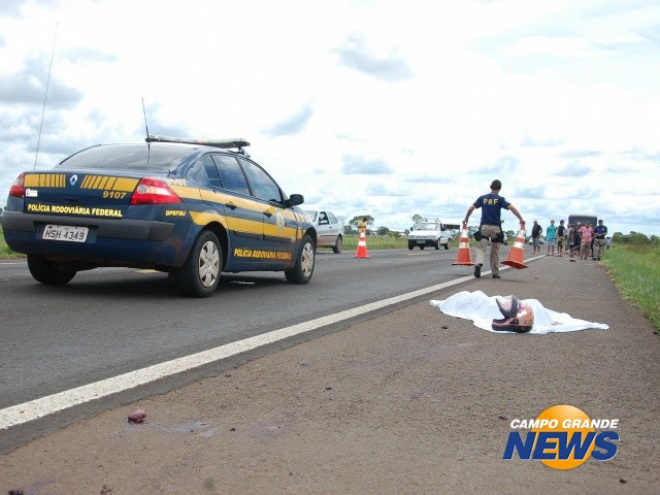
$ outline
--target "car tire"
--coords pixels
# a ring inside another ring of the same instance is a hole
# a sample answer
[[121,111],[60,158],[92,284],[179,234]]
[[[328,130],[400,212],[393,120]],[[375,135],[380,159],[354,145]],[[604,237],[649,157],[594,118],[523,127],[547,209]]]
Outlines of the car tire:
[[338,254],[342,252],[343,246],[343,240],[342,236],[338,236],[336,240],[336,242],[333,248],[333,252],[336,254]]
[[285,271],[285,276],[288,282],[298,284],[307,284],[311,279],[315,265],[315,246],[313,240],[309,235],[305,235],[302,239],[300,247],[296,257],[295,264],[293,268]]
[[446,243],[443,245],[445,250],[448,250],[449,248],[449,243]]
[[48,260],[41,255],[31,254],[27,254],[27,261],[29,270],[34,279],[43,284],[48,285],[65,285],[75,277],[76,270],[72,269],[61,263],[53,262]]
[[411,250],[413,250],[414,246],[413,244],[409,243],[408,245],[408,249]]
[[223,264],[223,253],[216,234],[209,230],[205,230],[198,237],[185,263],[176,273],[176,279],[180,289],[185,295],[196,297],[207,297],[214,293],[219,283]]
[[439,250],[440,249],[440,245],[438,240],[437,242],[434,243],[435,250]]
[[424,250],[425,249],[425,245],[420,245],[419,248],[420,246],[420,250]]

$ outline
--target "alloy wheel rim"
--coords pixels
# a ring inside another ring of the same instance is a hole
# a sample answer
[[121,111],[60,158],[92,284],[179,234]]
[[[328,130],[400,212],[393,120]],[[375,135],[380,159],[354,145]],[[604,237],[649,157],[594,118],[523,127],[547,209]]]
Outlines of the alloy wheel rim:
[[314,265],[314,252],[311,243],[307,243],[303,248],[301,259],[301,265],[303,276],[307,277],[311,275]]
[[218,279],[220,271],[220,259],[218,247],[213,241],[207,241],[202,247],[199,258],[199,266],[198,268],[200,281],[204,287],[212,287]]

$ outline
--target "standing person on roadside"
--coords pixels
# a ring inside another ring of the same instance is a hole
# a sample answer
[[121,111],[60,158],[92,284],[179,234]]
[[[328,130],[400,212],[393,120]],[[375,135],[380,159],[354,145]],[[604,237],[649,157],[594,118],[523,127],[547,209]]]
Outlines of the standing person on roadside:
[[579,231],[583,226],[579,220],[576,225],[574,225],[572,230],[573,236],[569,247],[570,251],[570,255],[571,259],[575,254],[580,259],[581,239]]
[[474,236],[478,243],[476,254],[476,262],[474,270],[474,277],[481,278],[481,269],[483,265],[489,240],[491,241],[490,262],[492,278],[501,279],[499,272],[499,245],[503,238],[503,233],[501,229],[501,209],[509,209],[518,219],[523,230],[525,222],[517,208],[503,197],[499,195],[502,186],[501,181],[495,180],[490,185],[491,193],[480,196],[468,209],[463,224],[463,229],[467,228],[469,217],[475,209],[481,208],[481,220],[479,229]]
[[580,254],[580,260],[586,260],[590,251],[593,237],[593,228],[591,225],[590,221],[587,220],[584,226],[583,226],[577,231],[581,239]]
[[555,220],[551,220],[551,224],[546,230],[546,237],[548,246],[547,249],[547,256],[555,256],[555,248],[557,244],[557,226],[555,226]]
[[598,220],[598,224],[593,230],[594,235],[595,255],[596,259],[600,262],[602,252],[604,247],[606,243],[606,238],[608,231],[607,227],[603,225],[603,220]]
[[534,220],[532,229],[531,234],[532,236],[533,254],[540,254],[540,236],[543,230],[541,226],[538,224],[537,220]]
[[363,233],[364,231],[366,234],[367,222],[367,218],[368,217],[364,216],[358,221],[358,229],[359,233]]
[[557,256],[562,258],[563,247],[564,249],[564,244],[566,236],[566,229],[564,226],[564,220],[560,220],[560,224],[557,228]]

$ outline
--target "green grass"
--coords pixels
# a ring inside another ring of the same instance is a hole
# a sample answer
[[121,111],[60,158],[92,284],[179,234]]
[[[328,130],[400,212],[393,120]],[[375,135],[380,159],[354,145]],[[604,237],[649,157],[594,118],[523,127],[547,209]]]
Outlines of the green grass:
[[1,225],[0,228],[0,259],[5,259],[21,257],[24,256],[13,252],[7,245],[3,233]]
[[656,334],[660,329],[660,247],[651,245],[616,244],[606,251],[602,262],[605,266],[610,276],[618,288],[623,298],[638,307],[657,329]]
[[[408,242],[406,237],[402,236],[397,239],[393,236],[367,236],[366,239],[367,249],[372,249],[376,250],[385,249],[408,249]],[[357,249],[359,239],[359,235],[344,235],[343,242],[343,246],[345,250]],[[458,246],[458,241],[454,240],[450,240],[449,244],[450,248]],[[426,249],[435,249],[432,247],[426,247]]]
[[[392,236],[367,236],[366,239],[367,249],[403,249],[407,248],[407,238],[401,237],[398,239]],[[356,250],[358,245],[359,239],[359,235],[345,235],[343,239],[343,248],[346,250]]]

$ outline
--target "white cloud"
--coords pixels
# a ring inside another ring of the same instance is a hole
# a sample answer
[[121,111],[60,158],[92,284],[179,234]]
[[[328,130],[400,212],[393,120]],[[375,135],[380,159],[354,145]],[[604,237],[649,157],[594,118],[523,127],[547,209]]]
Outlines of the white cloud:
[[[660,7],[655,2],[605,3],[596,0],[544,2],[514,0],[453,2],[340,0],[322,3],[303,0],[189,1],[67,0],[44,2],[26,0],[0,10],[0,158],[0,196],[21,170],[33,168],[46,79],[56,30],[57,38],[37,168],[46,168],[73,151],[98,142],[142,140],[145,134],[141,98],[145,101],[151,133],[206,138],[244,137],[253,143],[249,153],[275,176],[286,191],[304,193],[309,207],[326,206],[349,218],[364,212],[390,228],[407,228],[414,213],[456,221],[496,177],[504,182],[503,194],[528,217],[544,223],[579,212],[601,215],[612,231],[638,231],[660,235],[660,206],[655,188],[660,179],[660,53]],[[513,229],[515,217],[509,214],[506,225]]]

